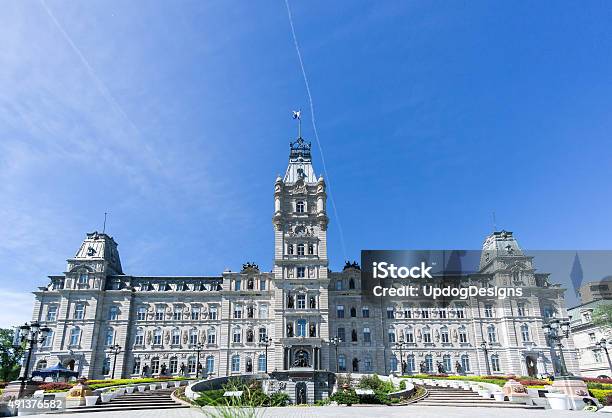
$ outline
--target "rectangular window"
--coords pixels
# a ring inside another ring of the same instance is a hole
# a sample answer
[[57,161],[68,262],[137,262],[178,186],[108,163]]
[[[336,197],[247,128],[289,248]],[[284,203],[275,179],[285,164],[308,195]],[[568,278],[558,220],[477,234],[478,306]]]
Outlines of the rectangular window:
[[396,337],[395,330],[391,328],[391,329],[388,330],[388,341],[391,343],[395,343]]
[[520,317],[526,316],[525,308],[525,304],[523,303],[518,303],[517,306],[517,310],[518,316],[522,316]]
[[172,334],[171,344],[174,345],[180,345],[180,333],[178,330],[174,330]]
[[212,306],[214,307],[210,307],[209,316],[211,320],[216,320],[217,318],[217,307],[216,307]]
[[386,314],[387,312],[387,319],[393,319],[394,317],[394,308],[392,307],[387,307]]
[[260,289],[261,291],[265,291],[266,289],[266,280],[264,279],[260,279]]
[[191,320],[199,320],[200,318],[201,307],[192,307],[191,314]]
[[232,362],[231,360],[232,367],[231,365],[232,372],[239,372],[240,370],[240,357],[236,355],[232,357]]
[[173,311],[173,320],[182,320],[182,311],[180,307],[175,307]]
[[158,321],[160,321],[164,319],[164,307],[159,306],[159,307],[156,308],[155,316],[155,320]]
[[297,267],[297,277],[300,278],[304,278],[305,276],[305,267]]
[[428,330],[423,333],[423,339],[424,343],[431,343],[431,335]]
[[82,303],[78,303],[75,305],[74,318],[74,319],[81,320],[84,318],[85,305]]
[[447,314],[446,310],[439,310],[439,318],[445,319],[447,318]]
[[134,359],[133,372],[133,374],[140,374],[141,362],[140,357],[139,359],[138,357]]
[[207,343],[212,345],[216,344],[216,332],[213,328],[212,330],[209,330],[207,337]]
[[459,335],[459,339],[460,343],[467,343],[468,341],[467,337],[467,333],[464,332],[466,331],[460,331]]
[[113,306],[109,308],[108,320],[117,320],[119,312],[118,307],[114,306]]
[[156,330],[153,337],[153,344],[156,345],[161,345],[162,343],[162,335],[161,330]]
[[342,305],[337,305],[337,318],[344,318],[344,306]]
[[306,307],[306,295],[302,294],[298,294],[300,295],[297,295],[297,309],[305,309]]
[[146,311],[147,311],[146,307],[139,307],[137,311],[137,320],[142,321],[146,319]]
[[364,327],[363,330],[363,339],[365,343],[370,343],[371,341],[371,335],[370,328],[368,327]]
[[342,341],[340,342],[344,342],[346,341],[345,334],[345,328],[343,327],[339,327],[337,331],[337,337]]
[[241,333],[239,329],[235,329],[233,333],[233,343],[240,343],[241,341]]
[[234,283],[234,289],[235,291],[239,291],[241,288],[241,281],[240,279],[236,279]]
[[426,319],[430,318],[429,317],[429,310],[427,308],[423,308],[422,310],[421,308],[421,318]]
[[441,339],[442,343],[449,343],[449,335],[448,331],[442,331],[441,334]]
[[404,311],[404,318],[409,319],[413,318],[412,317],[412,312],[410,308],[405,308]]
[[456,311],[456,317],[459,319],[464,319],[465,317],[465,313],[463,309],[464,308],[457,308]]
[[337,280],[336,283],[335,289],[338,291],[342,290],[342,280]]
[[262,319],[267,319],[268,317],[268,305],[260,305],[259,308],[259,318]]
[[486,304],[484,308],[484,313],[486,318],[492,318],[493,316],[493,305],[489,304]]
[[57,317],[57,306],[50,306],[48,307],[47,316],[47,321],[56,321]]
[[406,342],[409,343],[414,343],[414,335],[412,331],[406,331]]
[[364,307],[366,306],[362,307],[362,317],[365,318],[369,318],[370,316],[370,314],[369,307]]
[[495,372],[500,372],[500,366],[499,357],[495,356],[492,356],[491,358],[491,362],[492,370]]
[[237,304],[234,308],[234,318],[238,319],[242,318],[242,306],[238,305]]

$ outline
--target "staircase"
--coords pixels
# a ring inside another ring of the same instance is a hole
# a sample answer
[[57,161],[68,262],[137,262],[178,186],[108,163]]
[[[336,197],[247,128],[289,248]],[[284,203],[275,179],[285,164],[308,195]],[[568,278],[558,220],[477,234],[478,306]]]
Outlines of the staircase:
[[162,390],[147,391],[142,393],[138,392],[123,395],[116,398],[107,403],[103,403],[88,407],[84,406],[72,408],[68,408],[61,413],[88,413],[101,411],[105,412],[135,410],[145,410],[152,409],[157,410],[183,408],[189,408],[189,406],[178,403],[171,398],[171,393],[176,389],[160,389]]
[[473,391],[455,388],[432,386],[424,386],[430,394],[421,400],[413,404],[419,406],[440,406],[463,407],[479,407],[502,408],[525,409],[544,409],[543,407],[497,401],[493,399],[485,399]]

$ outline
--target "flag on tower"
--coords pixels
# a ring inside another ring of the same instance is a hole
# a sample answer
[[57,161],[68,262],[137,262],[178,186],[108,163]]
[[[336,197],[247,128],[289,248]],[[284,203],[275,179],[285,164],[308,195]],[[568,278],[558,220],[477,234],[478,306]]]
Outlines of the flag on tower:
[[299,111],[293,111],[293,119],[301,119],[301,110],[297,110]]

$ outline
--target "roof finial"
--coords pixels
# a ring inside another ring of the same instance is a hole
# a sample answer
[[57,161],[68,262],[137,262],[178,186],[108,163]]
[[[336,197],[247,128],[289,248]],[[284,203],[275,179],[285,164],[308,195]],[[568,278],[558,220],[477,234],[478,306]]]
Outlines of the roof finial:
[[107,219],[107,212],[105,212],[104,215],[103,231],[102,233],[104,234],[105,232],[106,223]]
[[301,110],[296,110],[298,111],[293,111],[293,119],[297,119],[298,121],[298,139],[301,138]]

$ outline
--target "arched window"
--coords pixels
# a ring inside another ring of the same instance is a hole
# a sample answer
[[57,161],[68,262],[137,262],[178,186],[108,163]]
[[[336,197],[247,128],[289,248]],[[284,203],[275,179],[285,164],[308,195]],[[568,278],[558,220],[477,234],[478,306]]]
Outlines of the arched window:
[[306,325],[307,323],[305,319],[299,319],[297,322],[297,336],[300,337],[306,337]]
[[302,201],[298,201],[296,204],[296,212],[299,213],[304,213],[305,211],[305,203]]
[[207,374],[211,374],[214,373],[215,367],[215,361],[214,356],[211,355],[206,358],[206,370]]
[[450,373],[452,371],[451,356],[447,354],[443,356],[443,366],[446,373]]
[[428,373],[432,373],[434,371],[433,364],[433,359],[432,355],[426,355],[425,358],[426,369]]
[[491,356],[491,368],[493,372],[500,372],[500,363],[499,356],[496,354],[495,354]]
[[355,289],[355,282],[353,278],[352,277],[349,281],[349,289]]
[[258,357],[258,371],[261,372],[265,372],[266,368],[266,357],[264,354],[260,354]]
[[78,282],[78,284],[85,285],[83,284],[87,284],[88,280],[88,273],[85,271],[79,273]]
[[233,373],[237,373],[240,372],[240,356],[238,355],[233,355],[231,359],[231,370]]
[[189,343],[191,346],[195,346],[197,344],[198,336],[198,332],[196,328],[192,328],[189,333]]
[[394,353],[390,358],[390,371],[392,372],[396,372],[398,369],[398,360]]
[[187,368],[187,372],[190,373],[196,373],[196,359],[194,356],[190,356],[188,359]]
[[109,327],[108,329],[107,327],[105,338],[105,344],[106,346],[110,346],[113,344],[114,336],[114,329]]
[[216,344],[216,329],[212,327],[210,328],[209,328],[207,336],[207,343],[213,345],[211,344]]
[[78,346],[80,342],[80,339],[81,331],[79,327],[75,327],[71,329],[70,338],[70,346]]
[[529,327],[527,324],[523,324],[521,327],[521,334],[523,342],[528,342],[531,340],[530,336],[530,332]]
[[177,357],[171,357],[169,363],[169,370],[170,374],[176,374],[178,371],[178,361]]
[[338,368],[340,372],[345,372],[346,370],[346,358],[344,354],[342,354],[338,356]]
[[262,342],[267,339],[267,331],[265,327],[260,327],[259,330],[258,335],[259,333],[259,342]]
[[407,357],[406,368],[408,373],[414,373],[416,370],[416,366],[415,357],[413,354],[409,354]]
[[465,354],[461,356],[461,365],[464,373],[465,372],[469,372],[470,370],[470,363],[469,356],[466,354]]
[[45,369],[47,366],[47,361],[45,360],[39,360],[36,366],[36,370],[38,370]]
[[487,329],[489,343],[496,343],[497,341],[496,329],[494,325],[489,325]]
[[136,333],[134,343],[134,345],[144,345],[144,332],[143,328],[138,327]]

